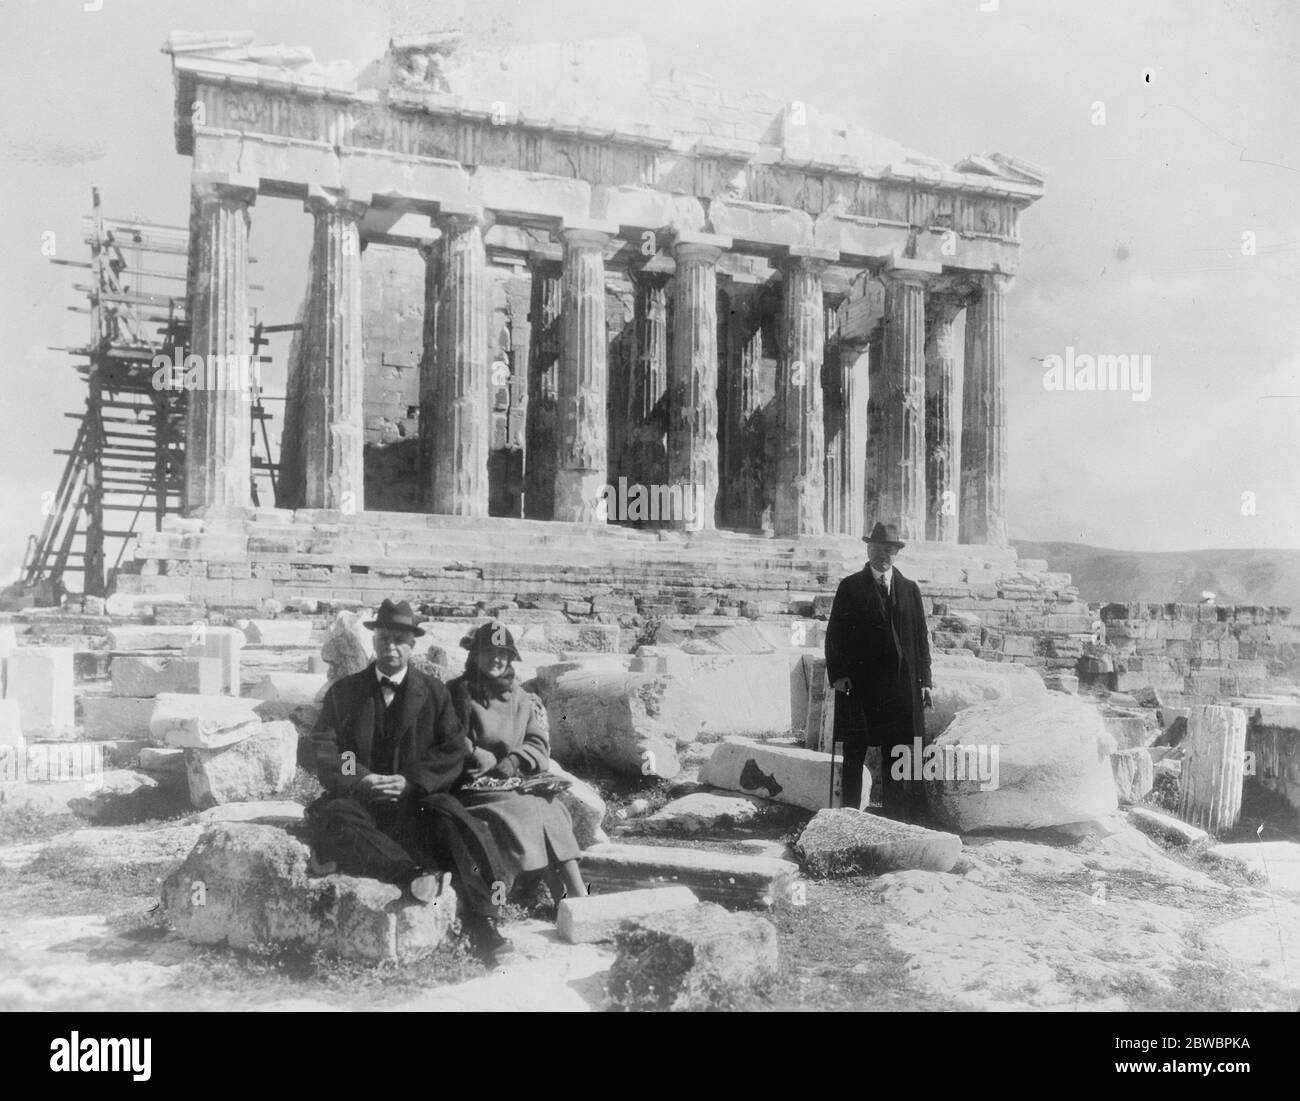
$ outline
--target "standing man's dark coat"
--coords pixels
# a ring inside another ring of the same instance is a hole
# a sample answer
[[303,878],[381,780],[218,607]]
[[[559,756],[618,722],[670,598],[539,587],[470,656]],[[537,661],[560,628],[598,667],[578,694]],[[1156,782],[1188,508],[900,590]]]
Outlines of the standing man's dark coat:
[[[863,711],[904,689],[910,702],[912,737],[924,737],[924,714],[921,689],[932,687],[930,649],[920,588],[893,566],[893,622],[886,618],[884,602],[868,565],[840,582],[834,600],[825,638],[826,674],[831,684],[847,676],[852,682],[852,695],[836,699],[835,737],[838,742],[864,726]],[[867,729],[867,745],[882,745]]]

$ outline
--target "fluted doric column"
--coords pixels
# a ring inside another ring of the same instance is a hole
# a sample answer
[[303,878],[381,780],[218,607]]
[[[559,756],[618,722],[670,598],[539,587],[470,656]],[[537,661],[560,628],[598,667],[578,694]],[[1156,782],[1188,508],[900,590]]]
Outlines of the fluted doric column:
[[792,246],[782,265],[783,281],[780,355],[776,384],[778,434],[773,519],[775,536],[788,538],[825,533],[825,441],[823,415],[822,372],[825,341],[825,308],[821,279],[826,263],[837,254],[811,248]]
[[723,523],[730,527],[751,530],[760,529],[762,522],[764,479],[760,371],[763,353],[762,304],[761,284],[733,281],[727,343],[728,353],[721,386],[726,395],[721,487]]
[[578,225],[570,223],[559,233],[564,247],[561,281],[561,343],[557,384],[557,405],[560,443],[555,482],[554,520],[600,523],[602,495],[607,479],[607,345],[604,248],[618,228],[601,223]]
[[443,235],[429,262],[436,264],[436,279],[426,279],[426,293],[432,291],[436,299],[425,307],[436,311],[432,332],[435,346],[422,359],[421,420],[428,434],[421,452],[426,464],[420,476],[426,491],[429,511],[443,515],[480,516],[488,515],[489,381],[488,289],[483,235],[484,213],[473,208],[451,209],[443,206],[435,222]]
[[867,453],[867,415],[869,358],[861,345],[851,346],[841,343],[839,351],[841,362],[841,397],[844,421],[839,451],[843,468],[843,507],[840,533],[859,536],[865,533],[866,519],[864,512]]
[[986,274],[967,304],[963,393],[959,518],[959,538],[962,543],[1005,545],[1007,541],[1005,483],[1007,455],[1006,426],[1005,298],[1013,280],[1006,276]]
[[865,399],[865,377],[861,381],[861,393],[856,392],[854,370],[856,355],[841,342],[839,308],[846,295],[827,292],[825,296],[825,347],[822,377],[826,462],[825,508],[826,530],[831,533],[861,535],[861,516],[863,468],[861,455],[863,410],[858,408],[858,422],[853,420],[854,404]]
[[953,323],[962,306],[961,300],[949,295],[933,294],[926,297],[925,392],[926,495],[927,506],[926,537],[930,541],[956,543],[958,538],[957,455],[953,403],[956,363],[953,335]]
[[925,327],[924,284],[939,266],[915,261],[895,260],[885,273],[885,310],[883,324],[883,399],[879,463],[878,515],[873,519],[897,522],[902,540],[923,541],[926,535],[926,486],[924,400],[925,386]]
[[200,356],[205,366],[204,385],[189,391],[186,398],[185,511],[191,514],[209,507],[247,507],[251,502],[251,418],[248,393],[238,366],[252,354],[248,313],[249,208],[257,196],[257,182],[223,175],[195,173],[192,184],[197,222],[192,248],[192,278],[188,308],[190,324],[190,354]]
[[288,388],[293,397],[285,407],[285,433],[295,450],[292,467],[300,493],[297,503],[302,507],[358,512],[364,508],[364,433],[363,400],[364,377],[360,226],[369,198],[311,188],[304,207],[314,218],[309,287],[299,355],[290,368],[299,376]]
[[648,486],[667,483],[666,422],[666,396],[668,381],[668,272],[643,270],[634,274],[634,323],[635,351],[628,391],[626,472],[631,482]]
[[673,528],[714,529],[718,481],[718,417],[717,260],[731,243],[730,238],[707,234],[679,233],[673,243],[675,265],[672,355],[669,363],[667,447],[668,484],[675,496],[679,491],[683,509],[681,517],[660,517]]
[[527,519],[553,520],[558,449],[557,418],[557,382],[560,341],[561,295],[561,248],[552,247],[531,253],[531,302],[529,315],[531,342],[528,371],[524,461],[525,469],[524,514]]

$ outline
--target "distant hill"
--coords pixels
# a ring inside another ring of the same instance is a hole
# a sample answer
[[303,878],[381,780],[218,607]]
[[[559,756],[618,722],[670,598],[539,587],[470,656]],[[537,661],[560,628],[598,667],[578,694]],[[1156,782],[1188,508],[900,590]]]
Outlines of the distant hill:
[[1013,541],[1020,557],[1046,559],[1052,571],[1070,572],[1084,602],[1198,602],[1203,590],[1214,592],[1218,604],[1284,605],[1295,609],[1300,620],[1300,550],[1204,550],[1169,552],[1143,552],[1106,549],[1076,543]]

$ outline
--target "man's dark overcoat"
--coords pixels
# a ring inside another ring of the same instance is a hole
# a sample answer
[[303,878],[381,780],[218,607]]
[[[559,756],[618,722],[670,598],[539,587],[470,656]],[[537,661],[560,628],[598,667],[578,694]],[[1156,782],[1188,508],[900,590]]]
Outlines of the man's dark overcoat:
[[[364,670],[338,680],[327,690],[321,712],[311,734],[314,772],[329,794],[353,794],[360,779],[372,772],[388,775],[403,775],[411,786],[407,793],[413,797],[449,792],[461,774],[471,748],[446,686],[409,665],[401,695],[402,712],[398,723],[393,760],[372,761],[376,722],[383,707],[374,662]],[[344,753],[354,753],[353,768],[344,767]]]
[[921,689],[931,687],[931,660],[923,605],[919,587],[893,567],[892,582],[893,618],[887,617],[881,593],[869,566],[844,578],[837,589],[827,629],[825,645],[827,679],[832,683],[847,676],[851,681],[852,695],[836,694],[834,736],[837,741],[865,738],[868,745],[879,746],[885,743],[874,733],[869,719],[872,709],[886,705],[891,696],[910,699],[911,737],[924,738],[924,714]]

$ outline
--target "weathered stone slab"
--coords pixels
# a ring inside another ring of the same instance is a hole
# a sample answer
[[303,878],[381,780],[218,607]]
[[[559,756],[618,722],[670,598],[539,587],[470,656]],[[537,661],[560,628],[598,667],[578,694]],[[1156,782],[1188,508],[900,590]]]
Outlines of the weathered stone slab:
[[196,631],[197,636],[184,646],[182,652],[184,657],[217,659],[221,667],[221,685],[218,691],[230,695],[240,695],[240,656],[245,640],[244,632],[234,627],[220,627],[204,625]]
[[121,652],[181,649],[191,644],[195,636],[196,628],[191,625],[124,625],[111,628],[108,632],[108,648],[112,651]]
[[597,763],[623,775],[671,778],[680,770],[676,744],[694,737],[695,727],[683,722],[684,707],[680,685],[674,677],[643,674],[589,673],[578,670],[561,675],[549,688],[539,678],[538,687],[546,703],[553,756],[578,768],[585,762]]
[[1154,766],[1152,756],[1146,748],[1121,749],[1111,755],[1111,765],[1115,780],[1117,799],[1122,804],[1139,803],[1151,790],[1154,784]]
[[181,658],[134,656],[119,655],[113,659],[110,668],[113,695],[117,697],[136,698],[155,697],[161,693],[221,694],[223,688],[223,670],[219,659],[205,657]]
[[715,792],[696,792],[671,801],[649,816],[637,821],[637,832],[651,834],[661,833],[666,834],[688,835],[726,825],[742,825],[752,822],[760,815],[760,802],[750,797],[723,794]]
[[777,900],[789,897],[799,873],[798,866],[790,861],[768,857],[746,856],[704,849],[661,845],[635,845],[612,842],[594,846],[582,855],[582,872],[597,893],[602,893],[677,884],[691,888],[701,899],[718,902],[731,907],[767,907]]
[[74,669],[73,650],[53,647],[23,647],[12,652],[6,660],[6,698],[18,702],[23,732],[28,739],[63,739],[75,736]]
[[1117,809],[1114,778],[1108,758],[1116,746],[1095,707],[1077,697],[1045,692],[1037,698],[1007,705],[1000,702],[964,709],[934,744],[942,752],[983,753],[989,762],[996,760],[995,776],[988,780],[952,778],[927,782],[928,801],[943,822],[961,832],[987,828],[1032,829],[1083,821],[1111,814]]
[[218,748],[186,748],[186,769],[191,801],[196,808],[205,809],[219,804],[269,799],[283,792],[294,778],[297,761],[298,735],[296,727],[288,721],[265,722],[241,740]]
[[139,770],[152,775],[183,776],[185,772],[185,761],[184,750],[170,747],[144,747],[139,751],[138,760]]
[[[708,786],[754,795],[814,811],[826,807],[831,796],[831,755],[807,749],[772,745],[741,739],[730,739],[718,744],[701,770],[700,781]],[[842,759],[835,758],[834,797],[837,801],[841,798]],[[870,776],[864,768],[862,792],[864,799],[870,791]]]
[[309,878],[307,871],[309,848],[276,826],[239,823],[216,823],[207,828],[181,867],[164,880],[162,895],[167,916],[178,933],[190,942],[244,949],[268,945],[305,951],[321,950],[345,958],[407,962],[426,955],[450,936],[456,912],[456,899],[450,889],[429,905],[402,900],[400,888],[373,880],[339,876]]
[[188,593],[175,592],[167,593],[160,592],[143,594],[120,592],[116,592],[106,597],[104,610],[107,615],[128,617],[143,614],[160,605],[185,606],[190,605],[190,597]]
[[746,988],[774,977],[778,966],[778,940],[776,927],[759,915],[730,913],[721,907],[705,903],[689,910],[675,911],[631,920],[616,932],[616,958],[610,972],[609,995],[630,1009],[670,1009],[711,1008],[713,995],[719,987]]
[[305,807],[298,803],[289,801],[253,801],[219,805],[203,811],[197,815],[197,821],[205,825],[218,822],[238,822],[282,826],[305,820]]
[[929,829],[849,808],[819,810],[801,833],[794,847],[806,872],[817,877],[831,877],[912,869],[939,872],[951,871],[962,851],[962,841],[957,835]]
[[260,726],[261,719],[256,710],[259,701],[240,697],[164,694],[157,697],[150,721],[150,733],[154,740],[174,747],[213,749],[232,744],[249,736]]
[[157,700],[151,698],[135,698],[100,696],[84,696],[82,700],[84,735],[91,739],[127,739],[140,738],[151,739],[150,720]]
[[1149,836],[1182,845],[1202,843],[1209,840],[1209,833],[1174,816],[1151,808],[1134,806],[1129,808],[1127,812],[1130,821],[1140,830]]
[[700,902],[688,887],[665,887],[592,895],[581,898],[566,898],[559,903],[556,925],[558,937],[567,944],[589,943],[612,940],[619,926],[624,920],[677,910],[690,909]]

